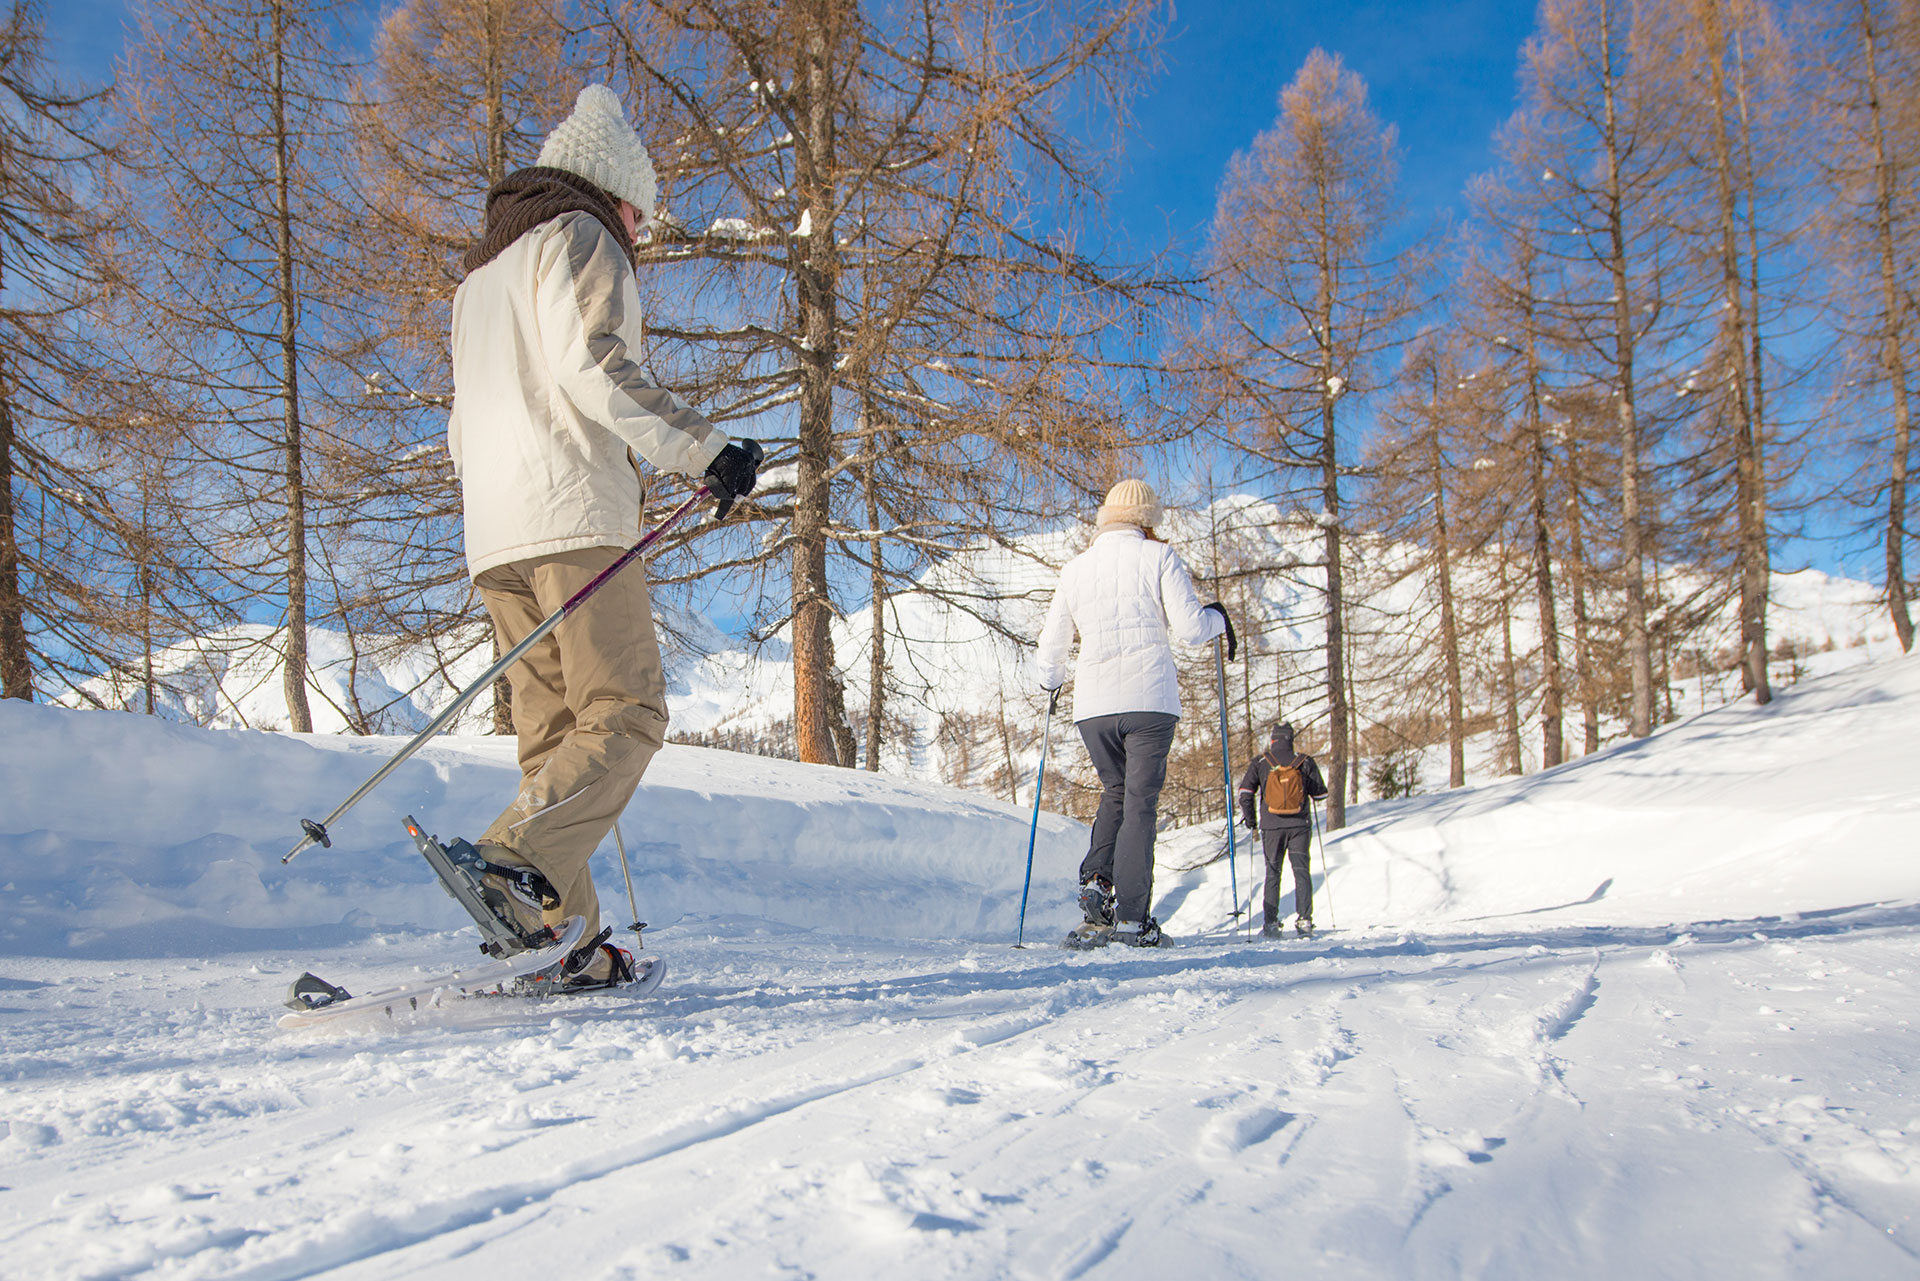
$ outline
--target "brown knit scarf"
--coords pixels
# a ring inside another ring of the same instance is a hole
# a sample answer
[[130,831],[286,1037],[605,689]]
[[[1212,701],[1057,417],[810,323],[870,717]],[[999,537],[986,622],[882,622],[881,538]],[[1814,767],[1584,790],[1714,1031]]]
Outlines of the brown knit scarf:
[[463,271],[471,273],[495,258],[528,231],[563,214],[577,211],[590,213],[611,232],[624,251],[631,267],[637,260],[621,219],[617,201],[593,182],[557,168],[534,166],[512,172],[488,192],[483,234],[463,258]]

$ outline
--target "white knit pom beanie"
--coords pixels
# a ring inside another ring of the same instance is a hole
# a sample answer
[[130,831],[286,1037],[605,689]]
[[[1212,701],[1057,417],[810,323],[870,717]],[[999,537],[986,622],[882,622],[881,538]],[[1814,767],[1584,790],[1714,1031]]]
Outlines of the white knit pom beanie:
[[1096,527],[1102,530],[1112,526],[1129,525],[1151,530],[1164,515],[1164,508],[1154,491],[1145,483],[1136,479],[1126,479],[1114,485],[1108,492],[1096,516]]
[[616,198],[631,202],[648,221],[653,217],[656,195],[656,176],[644,143],[627,124],[623,107],[616,93],[602,84],[589,84],[579,93],[573,113],[560,123],[547,138],[535,164],[560,169],[588,180]]

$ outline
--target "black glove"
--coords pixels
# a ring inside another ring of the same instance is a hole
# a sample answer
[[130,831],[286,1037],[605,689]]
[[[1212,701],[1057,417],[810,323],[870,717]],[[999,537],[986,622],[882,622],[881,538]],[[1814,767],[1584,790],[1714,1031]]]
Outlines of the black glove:
[[1217,612],[1225,625],[1226,657],[1230,660],[1237,656],[1237,639],[1230,619],[1223,605],[1218,601],[1209,603],[1203,608]]
[[764,457],[763,449],[756,440],[743,439],[731,442],[723,448],[706,470],[705,477],[709,489],[719,501],[718,518],[725,519],[735,501],[749,495],[755,486],[758,469]]
[[1257,818],[1250,806],[1242,811],[1241,817],[1243,826],[1250,830],[1257,828]]

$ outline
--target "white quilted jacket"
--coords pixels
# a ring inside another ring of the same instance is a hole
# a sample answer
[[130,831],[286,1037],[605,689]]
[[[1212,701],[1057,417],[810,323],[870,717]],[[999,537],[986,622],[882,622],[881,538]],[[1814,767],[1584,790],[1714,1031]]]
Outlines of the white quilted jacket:
[[453,314],[453,365],[456,393],[448,431],[451,456],[462,483],[468,565],[473,577],[499,564],[594,546],[628,546],[638,535],[640,484],[629,448],[663,471],[699,477],[729,440],[726,435],[642,372],[635,358],[643,339],[639,298],[631,267],[615,237],[590,214],[573,211],[537,226],[469,275],[456,292]]
[[1147,540],[1138,528],[1120,527],[1099,534],[1090,547],[1064,567],[1038,642],[1037,669],[1042,685],[1051,689],[1064,681],[1076,630],[1080,641],[1072,712],[1075,722],[1121,712],[1144,711],[1180,714],[1179,689],[1170,640],[1199,646],[1224,633],[1225,623],[1216,612],[1204,609],[1179,555],[1165,543]]

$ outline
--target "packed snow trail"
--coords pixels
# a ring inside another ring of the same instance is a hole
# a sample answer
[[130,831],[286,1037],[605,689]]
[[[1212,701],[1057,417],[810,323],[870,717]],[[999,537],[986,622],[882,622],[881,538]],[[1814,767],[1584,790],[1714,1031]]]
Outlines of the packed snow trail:
[[[250,1000],[263,980],[240,960],[185,963],[163,974],[43,963],[9,984],[1,1246],[14,1276],[468,1277],[478,1250],[489,1268],[538,1269],[563,1252],[588,1276],[1083,1276],[1108,1261],[1199,1276],[1613,1276],[1618,1275],[1911,1276],[1920,1255],[1920,1117],[1908,1076],[1920,1045],[1911,1024],[1920,908],[1867,908],[1804,921],[1741,921],[1682,932],[1569,929],[1451,937],[1368,935],[1338,946],[1207,943],[1129,954],[820,940],[739,921],[660,932],[684,979],[649,1002],[587,1001],[346,1036],[274,1035]],[[386,959],[432,958],[434,940],[411,940]]]
[[[278,880],[274,794],[363,772],[369,747],[185,730],[135,718],[0,706],[0,869],[13,896],[0,917],[0,1270],[31,1278],[455,1277],[568,1263],[580,1277],[1077,1277],[1128,1269],[1202,1277],[1910,1277],[1920,1272],[1920,983],[1920,839],[1914,838],[1920,663],[1905,659],[1784,690],[1772,709],[1727,708],[1547,775],[1358,811],[1355,832],[1328,845],[1341,931],[1310,943],[1247,944],[1229,936],[1220,827],[1167,833],[1159,900],[1177,946],[1158,951],[1010,948],[1026,835],[1024,810],[920,785],[705,752],[672,757],[644,795],[658,821],[635,860],[644,898],[674,905],[646,935],[674,975],[652,999],[470,1002],[389,1023],[283,1033],[272,1026],[287,980],[308,967],[350,986],[441,969],[475,945],[449,902],[371,826],[302,879]],[[451,742],[397,784],[453,813],[512,775],[501,744]],[[1074,827],[1047,835],[1028,935],[1070,922]],[[90,767],[124,780],[120,792],[76,805]]]

